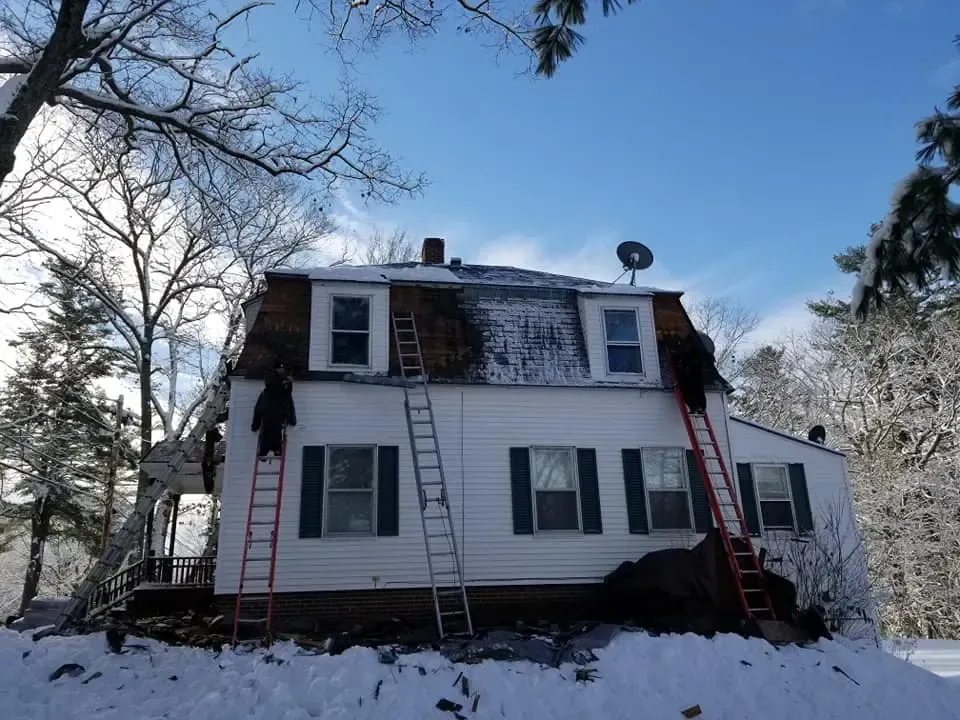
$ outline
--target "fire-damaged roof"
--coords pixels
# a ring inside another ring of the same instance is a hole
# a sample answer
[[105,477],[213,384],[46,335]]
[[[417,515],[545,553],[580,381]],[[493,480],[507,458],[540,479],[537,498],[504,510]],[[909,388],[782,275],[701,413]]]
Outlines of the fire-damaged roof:
[[[459,264],[443,265],[411,263],[368,266],[346,266],[301,270],[277,270],[266,273],[268,286],[236,367],[236,373],[255,378],[279,356],[300,376],[336,380],[347,373],[308,373],[311,286],[313,281],[389,284],[391,311],[415,313],[424,363],[432,381],[504,385],[588,386],[627,384],[592,379],[577,296],[583,295],[627,295],[652,297],[658,339],[669,333],[687,335],[695,331],[680,301],[681,292],[603,282],[511,267]],[[705,377],[709,387],[730,389],[712,366]],[[390,375],[399,375],[395,347],[390,343]],[[661,346],[660,368],[666,367]]]

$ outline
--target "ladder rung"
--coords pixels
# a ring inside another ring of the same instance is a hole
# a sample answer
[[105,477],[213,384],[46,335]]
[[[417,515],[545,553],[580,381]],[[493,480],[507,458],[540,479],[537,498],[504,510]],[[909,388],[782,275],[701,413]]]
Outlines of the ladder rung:
[[269,576],[250,576],[244,578],[243,582],[256,582],[269,581]]
[[437,589],[436,591],[437,595],[452,596],[458,596],[462,595],[462,590],[458,588],[452,589]]
[[429,538],[447,538],[451,535],[448,533],[436,533],[432,534],[427,534],[428,539]]
[[247,562],[267,562],[271,561],[271,556],[257,557],[252,557],[248,555],[246,559]]
[[411,421],[414,424],[431,424],[432,420],[428,419],[424,420],[420,419],[416,419]]
[[251,520],[249,525],[254,526],[267,526],[265,525],[274,526],[274,520]]
[[439,465],[420,465],[420,470],[438,470],[440,469]]
[[252,503],[252,507],[256,509],[261,508],[275,508],[277,504],[273,503]]
[[421,481],[420,485],[425,487],[428,486],[434,486],[441,485],[444,483],[441,481],[436,480],[434,481]]
[[457,610],[453,611],[445,611],[440,613],[441,616],[450,616],[461,615],[465,614],[465,610]]
[[435,435],[429,434],[427,435],[414,435],[415,440],[416,439],[433,439]]
[[432,552],[429,554],[433,557],[449,557],[454,556],[454,553],[450,551],[445,551],[441,552]]
[[250,544],[264,544],[262,543],[272,544],[273,542],[272,538],[250,538],[246,541]]

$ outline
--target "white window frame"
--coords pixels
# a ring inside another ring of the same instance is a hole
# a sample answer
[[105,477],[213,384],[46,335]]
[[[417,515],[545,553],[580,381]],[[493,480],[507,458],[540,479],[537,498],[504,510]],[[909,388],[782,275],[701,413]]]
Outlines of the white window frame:
[[[692,493],[686,454],[686,449],[682,447],[654,446],[641,448],[641,466],[644,477],[645,500],[649,532],[651,534],[688,534],[696,532],[696,521],[693,510]],[[651,488],[646,473],[646,466],[645,457],[648,452],[659,452],[661,451],[671,451],[680,453],[681,462],[680,466],[687,500],[688,514],[691,525],[687,528],[655,528],[650,499],[650,494],[660,492],[679,492],[679,489],[669,489]]]
[[[323,537],[345,538],[372,537],[377,537],[378,519],[377,514],[378,508],[379,446],[365,443],[338,443],[325,446],[323,514]],[[335,449],[352,449],[359,448],[372,450],[372,486],[370,490],[364,489],[333,489],[329,488],[330,476],[330,471],[333,465],[332,460],[332,454]],[[330,497],[330,492],[343,494],[350,493],[369,493],[371,498],[371,532],[331,532],[329,523]]]
[[[359,368],[371,368],[372,356],[373,296],[365,294],[343,293],[335,293],[330,296],[328,316],[328,332],[329,344],[328,361],[330,367]],[[338,298],[361,299],[366,300],[368,304],[368,326],[365,331],[357,330],[339,330],[334,328],[334,311],[335,303]],[[333,339],[335,333],[360,335],[365,334],[367,338],[367,362],[364,364],[338,363],[334,361],[334,344]]]
[[[792,484],[790,478],[789,467],[787,463],[763,462],[765,463],[751,463],[751,474],[753,478],[754,493],[757,505],[757,513],[762,532],[797,533],[797,524],[796,509],[792,492]],[[757,480],[757,468],[779,468],[783,470],[786,482],[787,500],[783,498],[762,500],[760,490],[760,486]],[[793,527],[767,527],[764,521],[762,502],[789,502]]]
[[[638,307],[630,307],[603,306],[601,310],[601,323],[604,343],[603,348],[605,366],[608,375],[627,377],[644,377],[645,361]],[[635,324],[637,331],[637,341],[610,341],[607,336],[606,319],[606,311],[633,312]],[[609,350],[610,346],[619,347],[637,347],[640,352],[640,370],[636,372],[615,372],[610,369]]]
[[[572,446],[550,445],[537,445],[528,447],[528,456],[530,461],[531,479],[531,498],[534,534],[554,535],[559,534],[583,534],[583,527],[578,464],[576,447]],[[556,451],[565,451],[569,452],[572,462],[574,489],[565,492],[574,492],[576,499],[576,511],[577,527],[564,529],[540,529],[537,513],[536,463],[535,452],[539,450]]]

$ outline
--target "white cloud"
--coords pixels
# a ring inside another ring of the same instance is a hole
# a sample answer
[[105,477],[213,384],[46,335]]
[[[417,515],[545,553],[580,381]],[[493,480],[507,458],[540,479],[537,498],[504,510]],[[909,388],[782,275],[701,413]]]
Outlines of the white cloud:
[[822,297],[824,293],[817,295],[812,293],[801,298],[794,298],[783,303],[771,311],[761,315],[761,321],[757,329],[749,338],[748,345],[755,347],[766,344],[775,344],[793,333],[801,332],[810,327],[813,317],[806,305],[807,300],[816,297]]

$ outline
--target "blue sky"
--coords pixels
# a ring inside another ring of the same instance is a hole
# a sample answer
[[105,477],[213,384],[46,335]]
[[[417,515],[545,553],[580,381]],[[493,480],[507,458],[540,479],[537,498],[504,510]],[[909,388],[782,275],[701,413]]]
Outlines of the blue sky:
[[[621,239],[641,240],[657,257],[648,280],[702,294],[730,295],[766,316],[766,334],[794,321],[804,299],[834,288],[847,293],[851,282],[835,273],[831,254],[864,239],[870,223],[883,215],[893,184],[911,167],[914,150],[913,123],[942,103],[952,82],[960,82],[960,57],[951,41],[960,30],[960,4],[943,0],[740,0],[722,3],[699,0],[644,0],[611,18],[591,14],[585,48],[550,81],[518,76],[519,59],[496,59],[493,51],[447,28],[411,52],[405,42],[388,43],[358,65],[360,84],[377,95],[385,114],[375,131],[378,141],[432,181],[423,197],[387,207],[348,203],[343,213],[355,225],[403,226],[414,237],[445,235],[450,251],[468,262],[512,262],[613,280],[619,272],[613,250]],[[269,12],[251,30],[266,63],[307,80],[315,93],[323,94],[335,76],[332,58],[324,52],[316,29],[293,23],[285,13]]]

